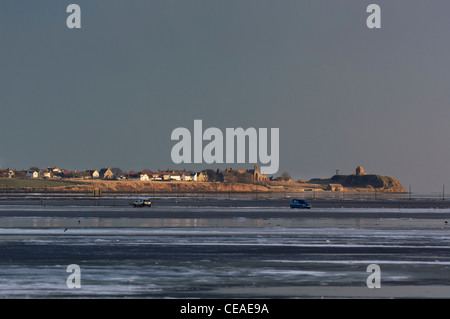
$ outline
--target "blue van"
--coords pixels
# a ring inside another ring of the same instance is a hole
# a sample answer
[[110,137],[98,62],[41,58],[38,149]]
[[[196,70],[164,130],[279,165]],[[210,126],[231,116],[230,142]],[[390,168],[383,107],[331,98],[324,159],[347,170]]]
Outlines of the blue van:
[[303,208],[310,209],[312,206],[307,202],[303,199],[292,199],[290,202],[290,208]]

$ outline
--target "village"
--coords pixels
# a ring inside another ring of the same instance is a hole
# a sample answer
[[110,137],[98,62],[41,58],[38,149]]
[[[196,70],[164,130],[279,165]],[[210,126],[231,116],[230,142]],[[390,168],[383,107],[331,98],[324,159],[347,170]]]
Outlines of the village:
[[[337,172],[331,178],[315,178],[308,180],[298,180],[294,181],[288,173],[284,172],[278,177],[264,175],[260,171],[257,163],[250,169],[238,169],[228,168],[224,170],[218,170],[207,169],[200,171],[174,170],[169,169],[154,171],[149,170],[133,171],[124,171],[119,168],[112,168],[108,166],[97,170],[71,171],[54,167],[43,169],[32,167],[26,170],[0,169],[0,188],[6,189],[19,188],[64,186],[71,190],[86,190],[80,184],[98,188],[120,191],[120,190],[147,191],[151,189],[155,191],[178,191],[183,190],[187,191],[214,192],[228,191],[245,192],[281,192],[291,191],[302,192],[370,192],[375,191],[404,193],[405,189],[395,178],[373,174],[367,174],[362,166],[358,166],[352,175],[341,175]],[[61,185],[55,182],[66,184]],[[77,183],[76,187],[73,183]]]
[[223,171],[218,169],[216,171],[208,170],[197,172],[182,170],[159,170],[156,172],[150,170],[134,171],[125,172],[118,168],[112,168],[108,166],[98,170],[96,169],[92,170],[88,169],[84,171],[71,171],[54,167],[49,167],[42,169],[36,167],[32,167],[26,170],[0,169],[0,178],[35,179],[80,179],[87,180],[91,179],[114,180],[129,180],[152,181],[170,181],[215,182],[262,182],[270,180],[266,175],[260,173],[257,163],[253,169],[242,170],[244,169],[234,170],[230,168]]

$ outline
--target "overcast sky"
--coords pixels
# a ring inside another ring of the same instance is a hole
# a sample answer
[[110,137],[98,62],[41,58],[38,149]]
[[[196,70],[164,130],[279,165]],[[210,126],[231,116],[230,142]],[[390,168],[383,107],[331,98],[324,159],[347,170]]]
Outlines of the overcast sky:
[[[97,169],[108,165],[126,170],[159,169],[249,167],[253,165],[206,164],[200,165],[174,164],[171,159],[171,132],[179,126],[193,130],[194,119],[203,119],[203,127],[232,128],[280,128],[280,166],[278,175],[287,170],[295,180],[332,176],[338,167],[341,174],[351,174],[359,164],[368,172],[396,177],[407,189],[410,184],[413,191],[440,192],[444,183],[450,186],[450,25],[448,0],[347,1],[255,0],[132,0],[63,1],[1,0],[0,5],[0,167],[20,168],[55,166],[68,169]],[[372,2],[381,6],[381,29],[368,29],[366,8]],[[74,2],[81,7],[81,29],[68,29],[66,7]]]

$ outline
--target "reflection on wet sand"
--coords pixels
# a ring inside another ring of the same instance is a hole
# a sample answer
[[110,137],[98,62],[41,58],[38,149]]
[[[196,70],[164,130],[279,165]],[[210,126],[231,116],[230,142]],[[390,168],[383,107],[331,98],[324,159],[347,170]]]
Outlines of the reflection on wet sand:
[[49,218],[45,217],[39,218],[23,218],[5,217],[0,220],[0,228],[58,228],[62,227],[83,228],[147,228],[186,227],[190,228],[203,227],[270,227],[274,226],[293,227],[293,220],[269,219],[260,219],[238,218],[231,219],[217,218],[218,219],[210,218]]
[[30,218],[4,217],[0,219],[0,228],[205,228],[209,227],[228,228],[258,228],[273,227],[296,228],[354,228],[359,229],[366,228],[415,229],[436,229],[447,228],[442,220],[432,219],[388,218],[287,218],[248,218],[244,217],[222,218],[90,218],[56,217],[37,217]]

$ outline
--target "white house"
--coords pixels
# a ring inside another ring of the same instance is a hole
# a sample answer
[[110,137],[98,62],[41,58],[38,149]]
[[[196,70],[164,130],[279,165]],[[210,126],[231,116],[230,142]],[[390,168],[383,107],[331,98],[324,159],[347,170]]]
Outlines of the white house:
[[191,175],[186,173],[187,174],[182,174],[181,176],[181,180],[184,181],[192,181]]
[[62,173],[62,171],[56,167],[52,168],[49,167],[48,169],[51,170],[54,174],[58,174]]
[[42,171],[41,169],[40,175],[45,178],[52,178],[53,176],[52,170],[50,169],[43,169]]
[[26,176],[28,178],[39,178],[39,172],[37,171],[27,171]]
[[182,181],[181,180],[181,175],[177,174],[170,174],[170,180]]
[[9,169],[8,170],[8,178],[11,178],[15,176],[15,172],[13,170]]
[[148,175],[146,174],[140,174],[140,180],[143,181],[149,181],[150,179]]

